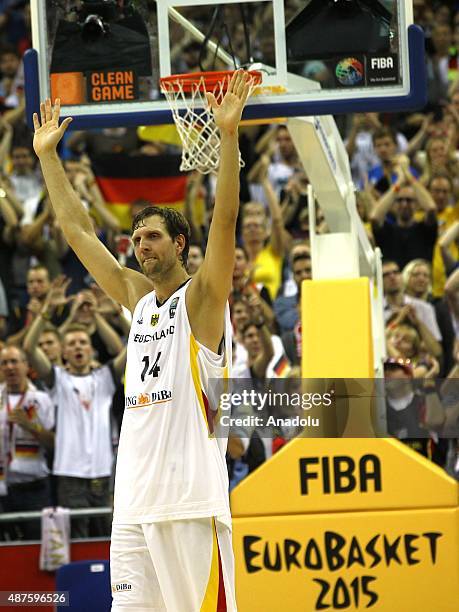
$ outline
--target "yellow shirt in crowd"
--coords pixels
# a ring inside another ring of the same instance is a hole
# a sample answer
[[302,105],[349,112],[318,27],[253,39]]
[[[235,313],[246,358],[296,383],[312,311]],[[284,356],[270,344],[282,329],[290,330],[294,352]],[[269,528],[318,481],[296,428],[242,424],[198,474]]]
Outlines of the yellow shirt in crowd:
[[[432,293],[433,297],[442,297],[444,294],[444,288],[446,281],[446,274],[440,248],[437,240],[434,249],[432,264]],[[454,206],[448,206],[441,212],[437,212],[438,226],[438,239],[452,225],[459,220],[459,205],[457,204]],[[450,247],[450,252],[453,258],[459,260],[459,249],[454,242]]]
[[257,256],[253,263],[254,271],[253,279],[255,283],[261,283],[266,287],[269,292],[270,296],[273,301],[276,297],[282,281],[282,258],[277,255],[273,252],[272,246],[269,243]]

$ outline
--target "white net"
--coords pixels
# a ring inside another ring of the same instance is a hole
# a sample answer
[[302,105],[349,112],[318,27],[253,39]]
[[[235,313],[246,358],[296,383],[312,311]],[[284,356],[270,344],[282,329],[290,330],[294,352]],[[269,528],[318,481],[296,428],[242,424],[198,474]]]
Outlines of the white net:
[[[173,116],[182,144],[182,159],[180,170],[185,171],[196,170],[204,175],[218,170],[220,155],[220,135],[214,119],[212,111],[208,104],[206,97],[206,83],[203,75],[192,85],[190,92],[185,92],[183,88],[183,80],[178,76],[174,81],[161,81],[161,89],[170,106]],[[211,91],[219,102],[223,96],[228,82],[228,77],[222,77],[221,81],[212,86]],[[240,167],[245,165],[239,153]]]

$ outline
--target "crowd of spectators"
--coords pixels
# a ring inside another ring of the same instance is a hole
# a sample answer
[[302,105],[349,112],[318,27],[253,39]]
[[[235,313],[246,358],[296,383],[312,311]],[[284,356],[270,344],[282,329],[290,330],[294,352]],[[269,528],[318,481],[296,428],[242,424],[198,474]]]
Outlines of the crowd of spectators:
[[[103,293],[72,253],[55,219],[32,147],[32,135],[25,122],[22,54],[30,44],[29,3],[5,0],[0,5],[0,356],[1,395],[0,422],[5,435],[0,442],[0,511],[37,510],[48,504],[74,507],[109,506],[114,454],[124,406],[121,382],[129,322],[121,308]],[[391,432],[459,478],[459,447],[448,433],[459,421],[458,395],[451,383],[459,374],[459,9],[453,3],[414,0],[416,19],[426,30],[429,104],[422,112],[391,115],[372,113],[342,117],[340,123],[356,188],[359,213],[372,243],[383,251],[384,308],[388,358],[384,372],[391,383],[387,397],[387,419]],[[230,308],[234,330],[233,376],[249,379],[256,388],[263,388],[265,378],[300,377],[302,332],[299,308],[302,282],[312,277],[307,193],[308,181],[286,126],[276,124],[241,128],[241,149],[247,163],[241,174],[241,201]],[[167,156],[168,147],[143,143],[133,128],[119,128],[69,134],[61,151],[69,179],[90,212],[101,239],[123,264],[137,267],[129,247],[118,248],[126,230],[107,205],[91,166],[91,156],[104,151]],[[194,275],[203,261],[215,187],[215,179],[189,174],[185,210],[193,233],[187,270]],[[232,487],[289,439],[288,432],[272,431],[268,439],[254,429],[231,434],[228,450],[228,465]],[[109,529],[105,522],[80,519],[72,524],[73,536],[102,535]],[[33,523],[0,527],[3,538],[37,536]],[[133,215],[147,205],[158,204],[152,194],[151,201],[132,202]],[[318,209],[318,232],[328,232],[326,222]],[[403,417],[408,406],[417,418],[415,424]],[[206,202],[204,214],[198,214],[197,200]]]

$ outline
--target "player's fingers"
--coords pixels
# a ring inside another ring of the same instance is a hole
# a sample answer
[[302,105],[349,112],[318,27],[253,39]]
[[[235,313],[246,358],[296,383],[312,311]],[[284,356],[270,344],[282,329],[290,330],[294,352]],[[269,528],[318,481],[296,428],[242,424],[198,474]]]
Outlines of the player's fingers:
[[248,73],[244,71],[245,72],[241,72],[240,76],[236,85],[238,89],[235,89],[235,92],[240,98],[243,94],[244,88],[248,80]]
[[234,72],[229,82],[228,89],[229,92],[234,93],[237,91],[238,84],[241,76],[241,70],[239,69]]
[[252,79],[247,79],[242,90],[242,92],[240,96],[242,104],[245,104],[248,98],[251,94],[254,88],[254,80]]
[[234,93],[238,95],[239,96],[241,92],[241,88],[242,88],[245,82],[247,72],[245,70],[239,69],[238,72],[237,79],[235,83],[235,88]]
[[59,119],[60,113],[60,99],[56,97],[55,101],[52,116],[53,120],[57,123]]
[[206,98],[209,106],[213,109],[217,108],[218,106],[217,100],[216,99],[213,93],[209,92],[206,92]]
[[228,78],[227,85],[227,91],[231,93],[233,92],[234,84],[235,81],[237,77],[237,72],[236,70],[230,78],[228,75],[227,80]]
[[45,109],[45,105],[42,101],[42,103],[40,103],[40,113],[41,123],[42,127],[46,122]]
[[47,98],[45,101],[45,113],[46,121],[50,121],[52,118],[52,107],[50,98]]
[[66,130],[69,125],[72,121],[73,120],[71,117],[67,117],[61,124],[59,129],[62,136]]
[[33,118],[32,116],[34,129],[36,131],[40,128],[40,124],[37,113],[33,113]]

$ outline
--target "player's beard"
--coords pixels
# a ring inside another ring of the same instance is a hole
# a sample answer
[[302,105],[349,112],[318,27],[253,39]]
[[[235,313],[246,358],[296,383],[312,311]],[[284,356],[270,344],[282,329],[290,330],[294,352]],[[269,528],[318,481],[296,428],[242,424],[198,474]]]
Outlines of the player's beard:
[[157,280],[167,275],[174,266],[176,262],[175,255],[173,258],[166,255],[165,259],[156,258],[147,263],[147,265],[143,264],[141,266],[143,272],[146,276],[152,280]]

